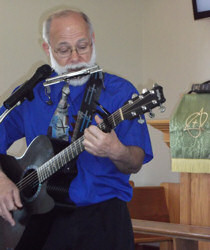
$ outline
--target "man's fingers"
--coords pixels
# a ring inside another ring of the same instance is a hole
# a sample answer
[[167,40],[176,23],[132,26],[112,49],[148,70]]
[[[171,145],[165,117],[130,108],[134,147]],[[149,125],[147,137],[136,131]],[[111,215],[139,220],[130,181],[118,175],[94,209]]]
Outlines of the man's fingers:
[[1,216],[13,226],[15,225],[15,222],[12,216],[12,214],[11,214],[6,206],[7,205],[3,205],[1,208]]
[[98,125],[99,124],[103,121],[97,114],[95,117],[95,120]]
[[16,189],[12,191],[14,192],[13,193],[14,203],[15,207],[20,208],[22,208],[23,205],[22,204],[20,197],[19,191]]

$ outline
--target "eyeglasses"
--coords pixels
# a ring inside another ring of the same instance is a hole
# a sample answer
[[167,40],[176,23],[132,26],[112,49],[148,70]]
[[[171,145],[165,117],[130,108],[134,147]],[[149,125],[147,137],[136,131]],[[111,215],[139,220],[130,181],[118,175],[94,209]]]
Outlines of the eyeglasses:
[[54,52],[59,56],[57,57],[64,58],[71,57],[74,50],[75,51],[76,51],[78,55],[83,55],[89,52],[91,45],[92,47],[92,42],[91,44],[89,43],[82,43],[84,44],[80,44],[73,48],[69,46],[64,45],[54,50]]

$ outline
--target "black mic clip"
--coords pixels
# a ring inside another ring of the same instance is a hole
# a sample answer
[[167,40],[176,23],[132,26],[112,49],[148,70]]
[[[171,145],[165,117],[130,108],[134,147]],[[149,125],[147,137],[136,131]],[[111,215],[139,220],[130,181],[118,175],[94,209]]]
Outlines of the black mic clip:
[[11,94],[3,103],[3,105],[6,109],[2,115],[0,117],[0,123],[8,114],[8,113],[12,111],[15,107],[20,105],[25,99],[29,99],[27,100],[31,101],[35,98],[34,97],[33,89],[39,82],[44,80],[51,75],[52,71],[52,69],[49,65],[45,64],[38,68],[33,76],[28,80],[24,83]]
[[44,80],[51,74],[52,70],[52,69],[49,65],[45,64],[38,68],[33,76],[13,92],[9,98],[3,102],[3,104],[6,109],[10,109],[17,105],[19,102],[19,104],[23,102],[26,98],[27,99],[31,102],[34,98],[33,89],[40,81]]

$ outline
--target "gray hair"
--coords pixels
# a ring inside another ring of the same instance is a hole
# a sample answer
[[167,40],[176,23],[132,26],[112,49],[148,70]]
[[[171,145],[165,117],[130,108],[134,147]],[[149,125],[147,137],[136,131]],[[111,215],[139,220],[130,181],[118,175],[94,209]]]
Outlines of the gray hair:
[[92,37],[93,32],[94,32],[92,24],[89,18],[85,13],[69,9],[65,10],[64,10],[57,12],[56,12],[50,15],[43,24],[43,31],[42,35],[45,42],[50,43],[49,39],[49,35],[51,23],[54,18],[56,18],[68,16],[75,13],[79,14],[84,20],[87,24],[89,29],[90,36]]

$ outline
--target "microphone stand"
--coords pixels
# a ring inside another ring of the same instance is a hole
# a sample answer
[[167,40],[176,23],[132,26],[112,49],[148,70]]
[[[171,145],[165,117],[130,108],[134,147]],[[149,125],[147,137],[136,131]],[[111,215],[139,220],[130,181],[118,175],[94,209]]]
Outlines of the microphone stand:
[[0,115],[0,124],[4,119],[15,107],[19,106],[22,102],[20,101],[19,101],[12,107],[13,108],[7,109]]

